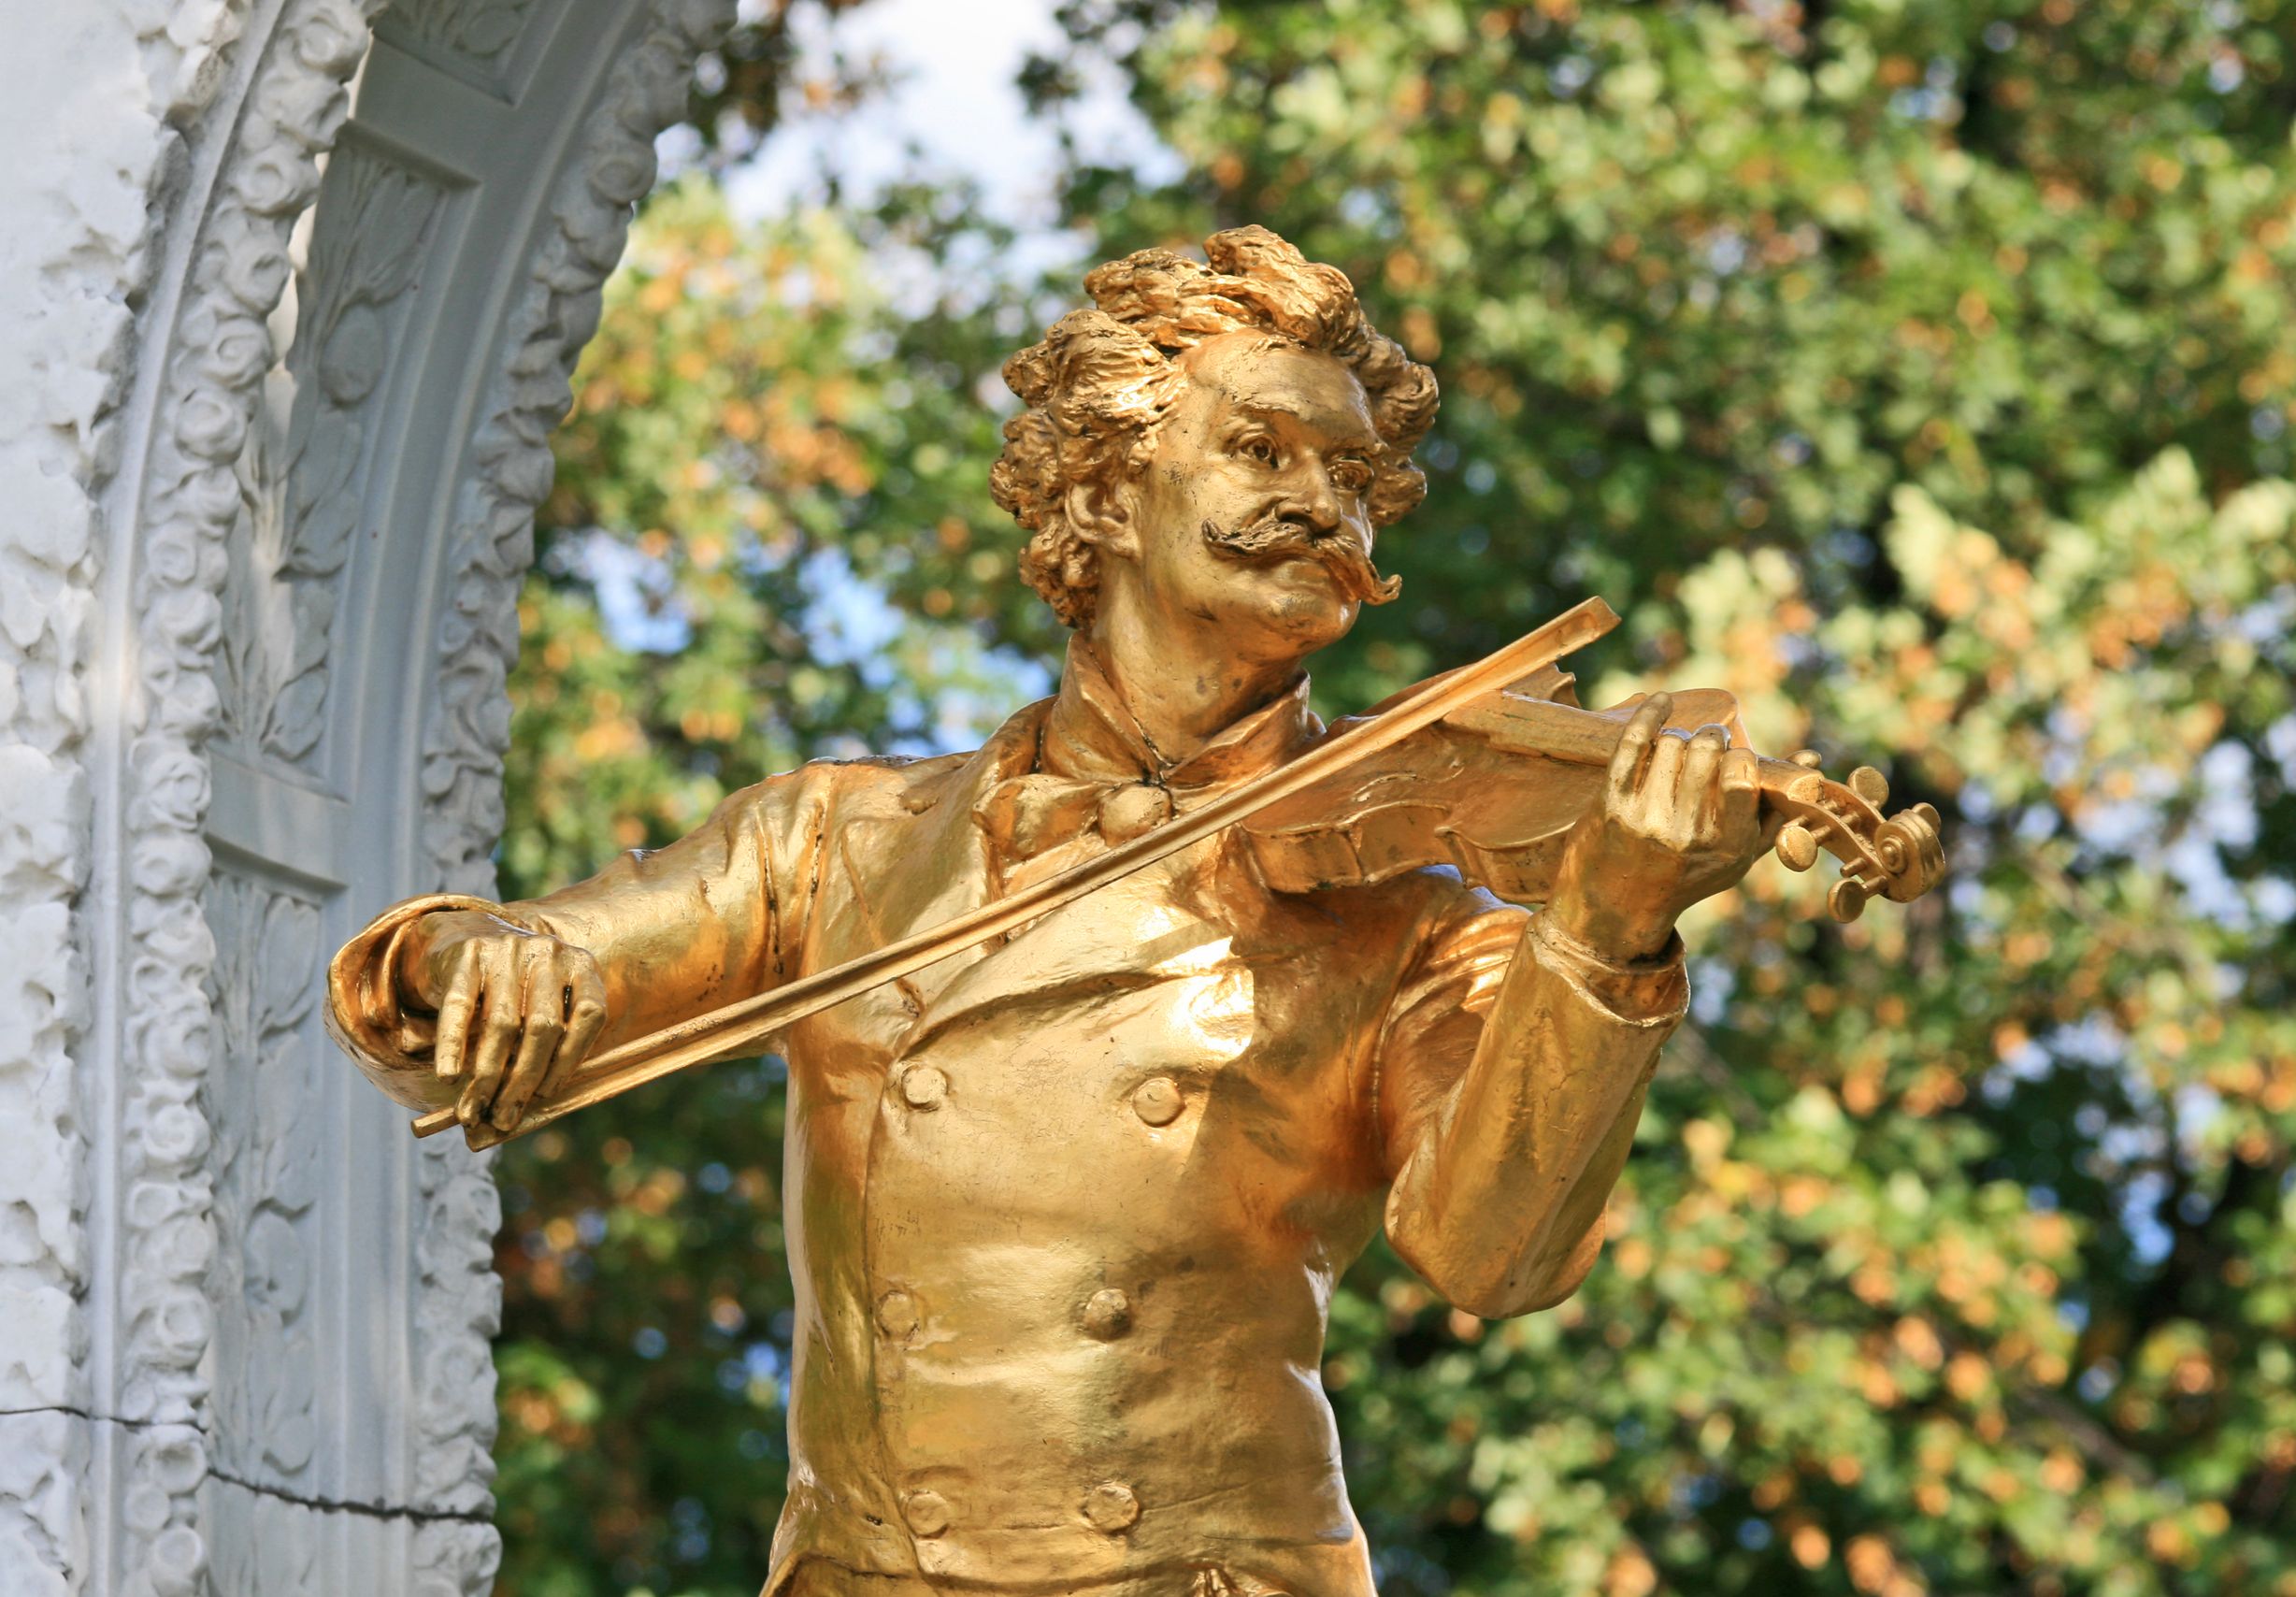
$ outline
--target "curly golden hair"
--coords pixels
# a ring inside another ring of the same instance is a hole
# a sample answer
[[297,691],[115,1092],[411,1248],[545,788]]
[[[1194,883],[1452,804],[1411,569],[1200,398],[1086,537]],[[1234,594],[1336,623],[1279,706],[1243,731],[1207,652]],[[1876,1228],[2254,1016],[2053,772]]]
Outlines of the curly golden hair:
[[1072,312],[1005,363],[1002,376],[1027,408],[1004,426],[1004,449],[990,476],[993,496],[1031,536],[1021,558],[1022,573],[1069,627],[1083,627],[1093,616],[1099,583],[1097,550],[1070,525],[1064,505],[1070,486],[1136,473],[1151,459],[1156,429],[1181,391],[1182,370],[1172,357],[1212,337],[1233,331],[1266,331],[1344,362],[1363,385],[1382,445],[1366,504],[1374,525],[1390,525],[1421,502],[1427,482],[1410,457],[1435,417],[1438,394],[1434,374],[1370,325],[1345,274],[1310,260],[1268,228],[1247,226],[1214,234],[1205,240],[1206,266],[1165,248],[1146,250],[1097,267],[1083,279],[1096,308]]

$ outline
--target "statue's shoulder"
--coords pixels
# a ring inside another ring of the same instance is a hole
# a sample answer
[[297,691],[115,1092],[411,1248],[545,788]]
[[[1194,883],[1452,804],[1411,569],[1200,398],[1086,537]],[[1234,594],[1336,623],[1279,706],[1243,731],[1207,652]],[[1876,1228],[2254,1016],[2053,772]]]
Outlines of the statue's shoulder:
[[816,802],[848,817],[922,815],[954,795],[969,795],[990,784],[1030,769],[1041,722],[1051,703],[1049,699],[1028,704],[1012,715],[978,749],[925,756],[889,755],[816,760],[760,785],[759,794],[779,787],[801,807]]
[[1043,725],[1054,700],[1047,698],[1028,703],[1012,712],[977,749],[926,757],[879,756],[841,763],[857,793],[912,815],[924,814],[953,796],[962,796],[967,803],[997,782],[1032,770]]
[[977,750],[926,756],[891,755],[817,759],[792,774],[806,784],[819,787],[842,806],[917,813],[933,805],[961,776],[976,756]]

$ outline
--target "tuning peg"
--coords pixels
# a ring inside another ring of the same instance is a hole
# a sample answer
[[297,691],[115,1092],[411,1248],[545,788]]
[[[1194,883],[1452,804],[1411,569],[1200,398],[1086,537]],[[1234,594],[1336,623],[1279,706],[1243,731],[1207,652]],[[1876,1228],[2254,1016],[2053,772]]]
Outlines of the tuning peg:
[[1834,885],[1829,894],[1828,906],[1830,915],[1838,922],[1844,924],[1856,921],[1860,915],[1870,894],[1862,885],[1854,880],[1844,877]]
[[1858,768],[1850,773],[1847,784],[1859,798],[1877,809],[1887,801],[1888,790],[1887,780],[1879,770],[1870,766]]
[[1807,870],[1815,862],[1819,847],[1815,837],[1803,823],[1794,820],[1782,827],[1775,842],[1776,858],[1788,869],[1800,872]]
[[1815,749],[1805,748],[1793,753],[1789,757],[1789,762],[1807,770],[1817,770],[1823,765],[1823,756]]

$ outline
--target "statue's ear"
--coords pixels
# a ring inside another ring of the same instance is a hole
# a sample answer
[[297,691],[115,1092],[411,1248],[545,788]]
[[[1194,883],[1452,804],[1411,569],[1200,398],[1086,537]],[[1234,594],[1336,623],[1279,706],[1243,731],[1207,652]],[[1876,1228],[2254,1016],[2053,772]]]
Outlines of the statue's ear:
[[1140,549],[1132,482],[1116,474],[1069,484],[1063,498],[1063,512],[1072,532],[1100,552],[1121,558],[1138,558]]

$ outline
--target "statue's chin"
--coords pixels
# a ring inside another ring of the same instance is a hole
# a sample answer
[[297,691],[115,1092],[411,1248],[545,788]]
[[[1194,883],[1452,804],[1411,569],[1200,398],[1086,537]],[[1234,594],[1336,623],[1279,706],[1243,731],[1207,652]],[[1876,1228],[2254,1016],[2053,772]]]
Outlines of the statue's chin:
[[[1337,582],[1318,567],[1306,573],[1270,573],[1278,578],[1257,596],[1262,600],[1248,616],[1237,617],[1237,632],[1258,634],[1267,654],[1283,653],[1303,657],[1342,639],[1356,621],[1358,606],[1341,592]],[[1252,646],[1240,636],[1239,641],[1244,649]]]

